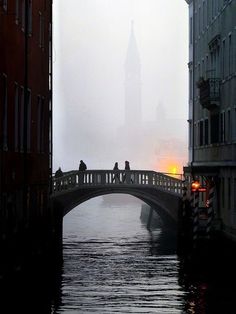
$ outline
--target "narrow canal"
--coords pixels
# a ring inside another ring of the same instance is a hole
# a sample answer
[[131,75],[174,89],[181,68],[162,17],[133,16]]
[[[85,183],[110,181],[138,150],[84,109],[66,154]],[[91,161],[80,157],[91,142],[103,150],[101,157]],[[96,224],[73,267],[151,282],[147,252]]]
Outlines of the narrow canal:
[[181,260],[176,253],[176,243],[173,238],[169,238],[169,233],[157,228],[148,231],[145,225],[140,221],[141,203],[131,202],[120,204],[104,203],[101,198],[87,202],[70,213],[64,220],[64,262],[62,272],[61,297],[61,305],[53,312],[66,314],[79,313],[97,313],[101,314],[124,313],[157,313],[161,314],[184,313],[236,313],[234,297],[236,283],[231,286],[231,280],[236,269],[232,269],[229,275],[224,268],[225,263],[218,261],[205,262],[200,260],[200,264],[191,267],[188,260]]
[[200,256],[196,257],[197,262],[188,258],[180,258],[176,252],[176,242],[170,237],[168,232],[160,227],[153,228],[149,232],[140,219],[141,203],[133,202],[111,204],[99,198],[85,203],[75,209],[64,218],[63,249],[63,264],[58,267],[55,263],[49,271],[42,274],[36,270],[30,277],[24,277],[16,282],[14,278],[1,287],[0,300],[0,313],[62,314],[89,314],[93,313],[104,314],[118,313],[123,314],[133,313],[184,314],[236,314],[236,309],[235,297],[236,293],[236,264],[233,251],[220,249],[214,256],[210,254],[208,259]]

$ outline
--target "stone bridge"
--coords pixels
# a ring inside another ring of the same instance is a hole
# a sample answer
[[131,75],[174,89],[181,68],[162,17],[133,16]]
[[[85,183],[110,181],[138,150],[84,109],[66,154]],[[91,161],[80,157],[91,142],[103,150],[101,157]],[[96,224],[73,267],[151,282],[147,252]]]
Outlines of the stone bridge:
[[77,171],[68,171],[58,178],[53,177],[53,192],[51,198],[52,205],[59,215],[63,217],[78,205],[94,197],[115,193],[129,194],[143,201],[155,209],[164,222],[177,225],[180,210],[182,203],[182,189],[183,185],[182,180],[167,175],[159,172],[140,170],[132,170],[126,171],[120,170],[116,171],[110,170],[95,170]]

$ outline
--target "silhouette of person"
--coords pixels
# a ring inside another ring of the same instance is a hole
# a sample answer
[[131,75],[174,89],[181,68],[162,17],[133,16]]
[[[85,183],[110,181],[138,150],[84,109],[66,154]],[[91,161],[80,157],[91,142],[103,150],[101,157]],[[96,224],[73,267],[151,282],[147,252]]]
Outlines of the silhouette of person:
[[129,161],[125,161],[125,170],[130,170],[130,166]]
[[[80,160],[79,171],[82,171],[83,172],[87,170],[87,166],[86,165],[83,161],[84,160]],[[79,183],[82,184],[84,183],[85,179],[85,174],[81,174],[80,176],[79,174]]]
[[60,166],[57,171],[55,173],[55,178],[59,178],[59,177],[63,176],[63,173]]
[[84,160],[80,160],[79,171],[83,171],[87,170],[87,166],[86,165],[83,161]]
[[115,162],[115,164],[113,170],[119,170],[118,166],[118,162]]
[[[125,161],[125,171],[129,171],[128,172],[124,174],[123,178],[123,182],[130,183],[130,182],[132,183],[134,182],[134,178],[132,178],[131,179],[131,174],[129,173],[130,169],[130,166],[129,161]],[[133,173],[132,176],[133,177]]]
[[[115,179],[115,183],[120,183],[119,173],[117,173],[119,172],[115,173],[114,177],[113,177],[112,181],[113,183]],[[118,165],[118,161],[117,163],[116,161],[113,169],[115,171],[119,171]]]
[[[55,178],[59,178],[63,176],[63,173],[60,166],[57,171],[55,173]],[[62,183],[60,182],[62,181],[57,180],[56,185],[56,190],[59,190]]]

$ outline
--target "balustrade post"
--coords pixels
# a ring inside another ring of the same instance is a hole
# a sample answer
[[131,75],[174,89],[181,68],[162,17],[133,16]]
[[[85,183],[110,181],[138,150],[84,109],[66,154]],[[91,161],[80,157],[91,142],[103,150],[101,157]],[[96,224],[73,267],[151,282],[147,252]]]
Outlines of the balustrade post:
[[104,171],[101,175],[101,184],[104,185],[106,184],[106,174]]
[[148,173],[148,185],[153,185],[153,174],[152,173]]

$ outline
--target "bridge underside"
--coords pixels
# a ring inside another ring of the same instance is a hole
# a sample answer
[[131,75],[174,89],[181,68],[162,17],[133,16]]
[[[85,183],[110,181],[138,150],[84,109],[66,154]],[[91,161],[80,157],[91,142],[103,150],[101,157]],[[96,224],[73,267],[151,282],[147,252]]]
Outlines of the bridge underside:
[[177,226],[179,212],[181,204],[181,197],[171,192],[165,191],[158,189],[150,187],[145,187],[145,189],[139,186],[126,187],[115,185],[111,187],[92,187],[76,188],[72,190],[68,190],[60,193],[59,195],[55,194],[52,198],[53,205],[55,209],[60,211],[61,216],[63,217],[77,206],[86,201],[95,197],[101,196],[103,195],[119,193],[120,194],[128,194],[133,196],[141,200],[156,210],[158,214],[162,219],[164,223],[173,226]]

